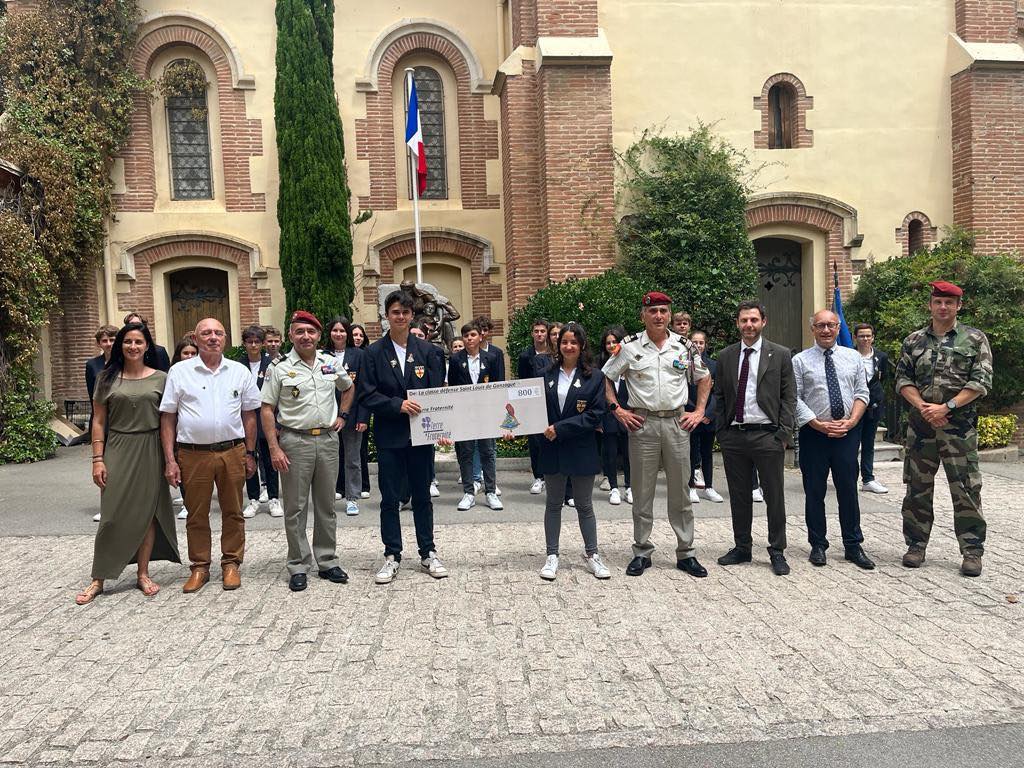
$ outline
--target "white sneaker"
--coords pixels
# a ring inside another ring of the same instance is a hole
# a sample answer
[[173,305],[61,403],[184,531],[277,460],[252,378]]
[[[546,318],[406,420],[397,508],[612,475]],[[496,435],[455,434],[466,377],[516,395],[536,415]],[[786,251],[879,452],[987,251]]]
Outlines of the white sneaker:
[[759,487],[752,490],[752,501],[756,503],[764,503],[764,498],[763,493],[760,487]]
[[271,517],[278,518],[283,517],[284,514],[282,505],[280,499],[274,498],[269,501],[269,513]]
[[341,500],[343,497],[341,493],[336,492],[335,495],[335,501]]
[[483,487],[481,482],[476,480],[473,482],[474,494],[479,493],[482,487]]
[[370,497],[370,492],[368,491],[361,491],[360,494],[360,498],[365,499],[366,499]]
[[595,553],[591,556],[584,556],[587,568],[598,579],[606,579],[610,578],[610,571],[601,559],[599,553]]
[[715,503],[720,503],[724,502],[724,498],[712,487],[707,487],[701,492],[704,498]]
[[503,510],[503,505],[497,494],[498,493],[488,493],[486,496],[486,502],[490,509],[495,510]]
[[261,491],[259,497],[259,503],[266,503],[269,501],[269,497],[268,492],[266,486],[261,486]]
[[610,482],[608,478],[604,477],[601,481],[599,488],[603,491],[607,491],[611,490]]
[[566,502],[568,506],[575,508],[576,504],[574,498],[569,498]]
[[[93,522],[100,522],[101,516],[101,512],[97,512],[93,517]],[[180,514],[179,515],[179,519],[183,519]],[[183,511],[185,511],[184,508],[183,506]],[[187,516],[187,511],[186,514]]]
[[465,493],[457,506],[458,511],[467,511],[476,505],[475,495],[467,493]]
[[697,468],[694,472],[694,484],[697,489],[705,489],[705,483],[701,469]]
[[699,496],[696,488],[689,488],[689,499],[692,504],[696,504],[700,502],[700,496]]
[[382,566],[375,575],[374,579],[377,584],[387,584],[391,582],[396,578],[400,565],[400,563],[395,560],[393,556],[387,556]]
[[631,488],[626,487],[625,492],[625,501],[629,504],[633,504],[633,494]]
[[616,488],[611,490],[609,494],[609,503],[613,505],[621,505],[621,495],[619,489]]
[[437,556],[435,552],[431,551],[426,558],[421,559],[421,567],[428,572],[430,576],[436,579],[446,578],[448,575],[448,570],[443,564]]
[[502,491],[501,491],[500,487],[496,486],[495,487],[495,495],[500,496],[502,495]]
[[540,573],[541,578],[552,582],[556,577],[559,563],[559,559],[557,555],[548,555],[545,564],[541,570]]
[[541,494],[544,490],[545,486],[545,482],[542,478],[538,478],[533,481],[529,492],[533,495],[537,495]]
[[188,514],[188,510],[183,505],[177,515],[177,520],[187,520]]
[[430,486],[429,493],[431,497],[435,498],[440,496],[440,492],[436,480],[432,480]]
[[355,501],[349,500],[346,505],[346,512],[345,512],[347,516],[357,516],[359,513],[359,509],[357,504]]
[[256,514],[259,508],[259,504],[258,500],[252,499],[248,503],[242,512],[243,518],[253,518]]
[[864,492],[879,494],[884,494],[888,493],[888,488],[876,480],[872,480],[861,485],[861,491]]
[[408,510],[412,509],[411,497],[410,499],[403,501],[400,506],[400,510]]

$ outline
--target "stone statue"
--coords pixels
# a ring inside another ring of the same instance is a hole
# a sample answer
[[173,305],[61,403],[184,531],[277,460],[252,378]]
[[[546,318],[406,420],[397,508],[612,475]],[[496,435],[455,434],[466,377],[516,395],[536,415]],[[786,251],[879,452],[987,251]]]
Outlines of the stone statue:
[[428,283],[416,283],[412,281],[404,281],[400,284],[383,284],[378,287],[378,310],[383,332],[387,332],[390,327],[384,312],[384,302],[388,294],[395,290],[402,290],[413,296],[413,320],[418,323],[422,323],[427,340],[443,349],[446,355],[450,354],[452,342],[456,336],[454,322],[460,318],[460,314],[452,304],[450,300],[439,292],[436,287]]

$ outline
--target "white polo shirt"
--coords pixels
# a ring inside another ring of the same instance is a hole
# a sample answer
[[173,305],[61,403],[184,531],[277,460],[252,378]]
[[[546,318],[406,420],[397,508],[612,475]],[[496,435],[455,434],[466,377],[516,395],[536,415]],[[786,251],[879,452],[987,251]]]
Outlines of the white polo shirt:
[[212,444],[245,437],[241,417],[242,411],[259,409],[261,402],[260,392],[248,367],[224,357],[216,370],[210,370],[199,356],[176,363],[169,371],[159,411],[177,414],[177,442],[191,444]]

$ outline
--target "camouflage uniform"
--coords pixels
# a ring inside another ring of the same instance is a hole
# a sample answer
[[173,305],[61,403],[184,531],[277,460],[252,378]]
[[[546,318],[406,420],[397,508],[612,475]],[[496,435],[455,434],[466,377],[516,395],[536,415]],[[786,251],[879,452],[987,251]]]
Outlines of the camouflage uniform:
[[[948,425],[935,429],[915,410],[911,412],[906,439],[906,454],[903,479],[908,488],[902,507],[904,537],[908,546],[926,547],[934,519],[933,504],[934,478],[941,460],[949,484],[954,510],[954,527],[962,554],[982,556],[986,534],[986,525],[981,508],[981,476],[978,462],[975,402],[950,412]],[[930,325],[911,334],[905,339],[896,371],[896,392],[907,386],[915,386],[926,403],[946,403],[964,388],[987,394],[992,382],[993,360],[990,344],[983,331],[958,323],[940,339]]]

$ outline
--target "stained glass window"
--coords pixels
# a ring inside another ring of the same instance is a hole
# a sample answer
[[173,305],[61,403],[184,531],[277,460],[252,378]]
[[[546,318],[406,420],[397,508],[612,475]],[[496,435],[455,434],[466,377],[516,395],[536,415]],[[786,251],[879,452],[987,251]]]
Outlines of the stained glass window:
[[[425,152],[427,160],[427,183],[425,192],[421,195],[421,199],[447,199],[448,195],[446,166],[443,83],[437,71],[429,67],[420,66],[414,68],[414,73]],[[413,197],[412,180],[416,177],[410,159],[408,163],[410,184],[408,190],[409,200]],[[408,92],[405,96],[405,111],[408,107]]]

